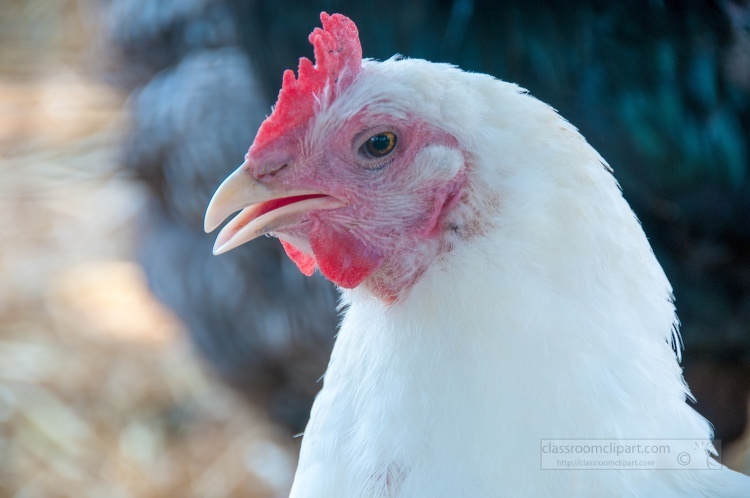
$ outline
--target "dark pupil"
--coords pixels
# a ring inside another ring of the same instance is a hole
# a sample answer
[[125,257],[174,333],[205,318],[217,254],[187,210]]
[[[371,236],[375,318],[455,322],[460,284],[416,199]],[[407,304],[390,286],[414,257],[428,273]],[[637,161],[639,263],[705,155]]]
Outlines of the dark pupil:
[[375,151],[379,152],[386,151],[390,146],[391,140],[389,136],[382,134],[374,136],[370,139],[372,147]]
[[366,152],[371,156],[377,158],[385,157],[387,155],[393,150],[396,144],[396,136],[392,133],[383,133],[370,137],[365,144]]

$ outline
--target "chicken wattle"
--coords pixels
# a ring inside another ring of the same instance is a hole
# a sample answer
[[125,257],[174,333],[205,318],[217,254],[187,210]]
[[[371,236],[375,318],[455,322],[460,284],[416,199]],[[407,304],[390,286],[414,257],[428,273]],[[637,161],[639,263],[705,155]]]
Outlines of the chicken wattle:
[[[292,497],[306,497],[685,496],[750,496],[750,479],[719,466],[678,470],[665,464],[625,471],[621,468],[549,470],[540,465],[543,440],[711,440],[711,426],[685,402],[688,393],[675,352],[679,337],[670,286],[633,212],[623,198],[607,164],[570,123],[517,86],[487,76],[421,60],[395,58],[382,62],[363,60],[356,27],[346,16],[321,14],[322,27],[311,34],[317,64],[302,58],[297,76],[287,70],[276,108],[261,127],[241,166],[219,187],[206,213],[206,230],[213,230],[231,213],[242,210],[219,234],[214,252],[219,254],[266,233],[276,236],[305,275],[317,268],[340,287],[346,311],[325,379],[305,433]],[[711,463],[710,442],[701,456]]]

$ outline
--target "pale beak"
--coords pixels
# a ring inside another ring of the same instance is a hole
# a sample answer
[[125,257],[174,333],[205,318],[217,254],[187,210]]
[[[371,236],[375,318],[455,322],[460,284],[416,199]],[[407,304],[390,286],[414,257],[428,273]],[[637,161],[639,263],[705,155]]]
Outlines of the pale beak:
[[222,229],[217,237],[213,250],[214,255],[221,254],[255,238],[298,223],[304,219],[307,213],[312,211],[333,209],[345,206],[343,202],[333,197],[316,191],[293,189],[257,182],[250,173],[247,161],[224,180],[212,197],[205,214],[204,229],[207,233],[213,231],[231,214],[241,209],[240,213]]

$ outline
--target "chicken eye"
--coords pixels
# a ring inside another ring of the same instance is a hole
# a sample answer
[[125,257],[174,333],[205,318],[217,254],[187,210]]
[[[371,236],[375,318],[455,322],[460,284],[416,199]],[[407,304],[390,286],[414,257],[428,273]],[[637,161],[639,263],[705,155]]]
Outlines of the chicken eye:
[[373,136],[366,140],[362,146],[362,150],[367,156],[375,158],[380,158],[384,157],[394,150],[397,142],[397,138],[395,134],[391,132],[384,132]]

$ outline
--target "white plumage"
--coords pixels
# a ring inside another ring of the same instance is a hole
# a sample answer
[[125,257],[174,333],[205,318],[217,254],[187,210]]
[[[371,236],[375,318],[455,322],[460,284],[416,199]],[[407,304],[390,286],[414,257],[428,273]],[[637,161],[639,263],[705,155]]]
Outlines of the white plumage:
[[[379,214],[369,221],[367,208],[359,209],[350,229],[368,247],[392,244],[382,251],[384,263],[357,287],[342,290],[344,317],[323,386],[304,436],[292,498],[568,496],[750,496],[750,478],[728,470],[541,470],[541,439],[711,439],[711,425],[685,402],[689,393],[672,345],[679,340],[671,288],[641,228],[605,162],[573,126],[517,86],[486,76],[420,60],[393,59],[383,62],[365,61],[354,81],[319,100],[309,124],[298,135],[302,157],[288,163],[296,167],[321,156],[320,150],[364,119],[403,128],[403,121],[431,124],[451,139],[425,144],[408,143],[384,170],[400,171],[400,161],[409,156],[408,172],[399,177],[400,190],[383,194],[380,177],[370,177],[371,199]],[[458,203],[440,212],[440,234],[393,246],[401,234],[396,228],[383,232],[388,219],[405,220],[416,192],[426,181],[448,181],[465,174]],[[232,210],[267,198],[228,203],[224,186],[207,214],[209,229]],[[316,251],[299,232],[273,226],[271,231],[309,255]],[[348,212],[333,209],[297,221],[313,225],[329,218],[343,224]],[[255,183],[269,185],[263,175],[250,175]],[[326,157],[321,163],[334,164],[335,158]]]

